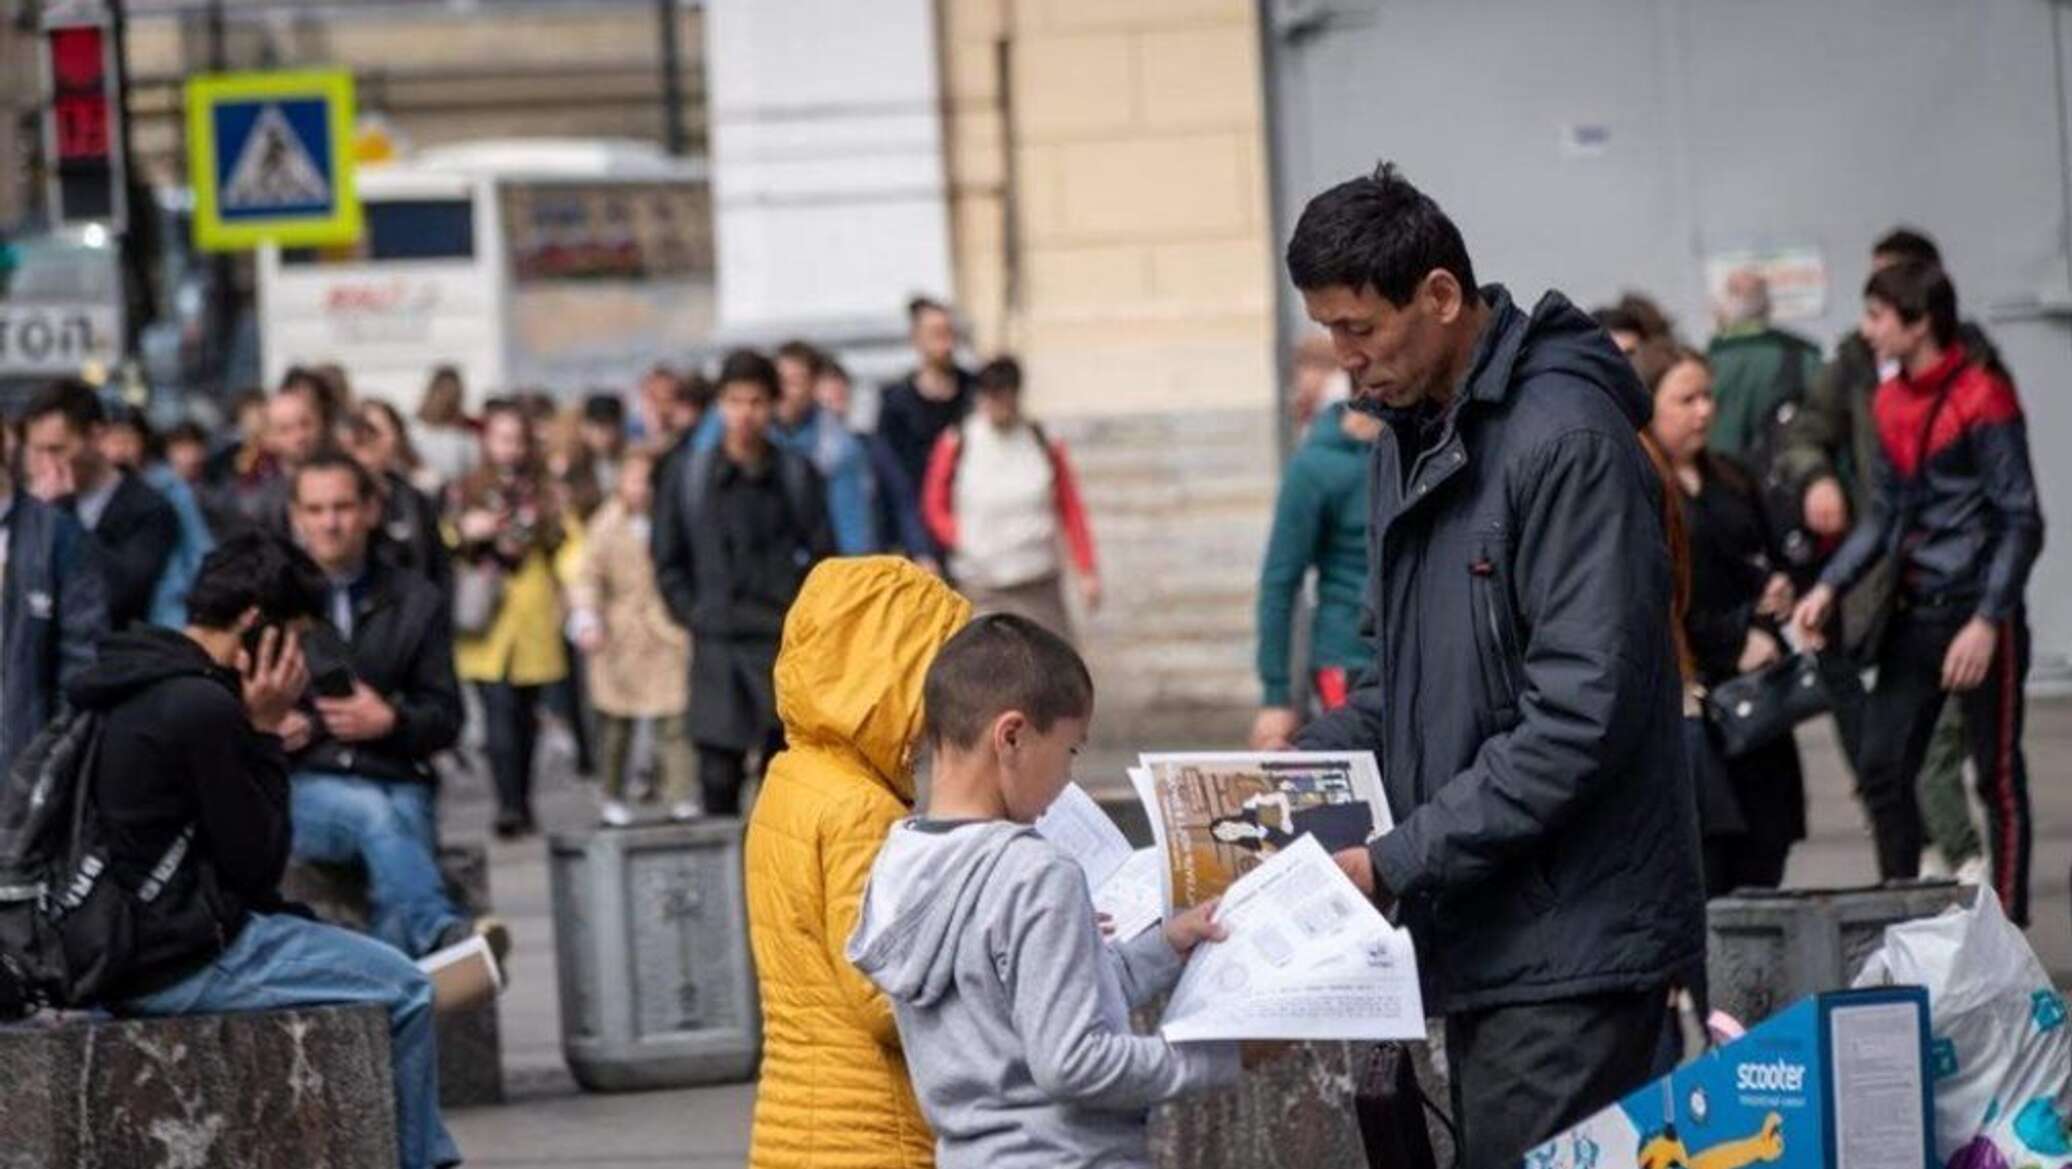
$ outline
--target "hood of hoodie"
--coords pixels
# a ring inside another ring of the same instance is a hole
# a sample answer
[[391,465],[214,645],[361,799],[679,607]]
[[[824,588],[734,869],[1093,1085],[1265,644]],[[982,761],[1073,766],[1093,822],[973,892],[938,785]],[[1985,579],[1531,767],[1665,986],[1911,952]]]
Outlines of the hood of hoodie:
[[787,616],[774,673],[778,713],[790,745],[859,758],[873,776],[904,803],[912,804],[914,793],[908,755],[922,728],[922,683],[938,649],[970,619],[971,605],[934,575],[898,557],[863,557],[826,560],[811,572]]
[[80,708],[107,710],[141,690],[170,678],[188,676],[211,678],[236,688],[233,673],[216,664],[193,640],[182,633],[156,628],[142,628],[109,636],[102,641],[94,663],[66,687],[71,701]]
[[1639,430],[1652,418],[1652,400],[1631,363],[1596,322],[1557,291],[1544,293],[1529,315],[1518,308],[1502,285],[1490,285],[1481,290],[1493,313],[1470,380],[1469,398],[1498,401],[1523,381],[1542,374],[1562,374],[1590,382],[1606,392]]
[[983,891],[1017,836],[1035,833],[1031,827],[1005,821],[966,825],[944,832],[917,831],[908,821],[894,827],[874,865],[856,927],[845,949],[848,959],[889,997],[924,1008],[942,999],[954,979],[958,944],[970,929],[984,928],[974,921]]

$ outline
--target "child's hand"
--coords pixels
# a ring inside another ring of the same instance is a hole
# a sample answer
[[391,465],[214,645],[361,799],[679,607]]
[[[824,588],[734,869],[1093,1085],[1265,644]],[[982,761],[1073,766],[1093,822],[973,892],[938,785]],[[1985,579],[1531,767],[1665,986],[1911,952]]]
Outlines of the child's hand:
[[1178,955],[1186,956],[1202,941],[1223,941],[1227,936],[1227,931],[1212,918],[1220,899],[1213,899],[1190,908],[1165,922],[1162,928],[1165,939]]

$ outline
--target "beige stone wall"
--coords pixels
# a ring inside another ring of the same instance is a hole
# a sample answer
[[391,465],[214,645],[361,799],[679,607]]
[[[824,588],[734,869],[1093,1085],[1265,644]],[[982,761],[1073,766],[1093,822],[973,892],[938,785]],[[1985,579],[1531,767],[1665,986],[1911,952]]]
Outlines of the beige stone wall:
[[[958,291],[982,350],[1013,347],[1029,365],[1032,406],[1047,416],[1125,414],[1176,408],[1269,408],[1273,387],[1271,267],[1256,24],[1246,0],[941,0]],[[1011,172],[1018,253],[1009,245],[1006,204]],[[1003,87],[1000,45],[1005,40],[1012,81]],[[1015,155],[1011,171],[1005,153],[1010,119]]]
[[[1070,447],[1083,484],[1108,594],[1100,613],[1083,617],[1079,632],[1100,692],[1096,742],[1111,751],[1240,745],[1259,696],[1252,666],[1257,571],[1276,481],[1271,251],[1256,28],[1248,0],[940,0],[957,292],[982,354],[1009,347],[1026,361],[1030,406]],[[1002,41],[1012,80],[1002,83]],[[1009,240],[1008,198],[1018,230]],[[1089,773],[1096,785],[1120,777]]]

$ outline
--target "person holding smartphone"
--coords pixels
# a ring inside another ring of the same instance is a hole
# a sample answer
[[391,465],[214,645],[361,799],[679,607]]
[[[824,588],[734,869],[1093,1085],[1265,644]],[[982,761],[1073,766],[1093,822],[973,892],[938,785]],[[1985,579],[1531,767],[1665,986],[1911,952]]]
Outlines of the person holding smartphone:
[[491,918],[478,923],[463,916],[448,896],[437,864],[436,777],[429,760],[458,740],[463,715],[452,647],[452,624],[444,594],[417,574],[378,552],[383,500],[379,485],[364,466],[344,454],[323,452],[296,469],[290,483],[290,518],[296,538],[326,579],[325,619],[304,635],[312,681],[308,697],[284,722],[283,735],[292,763],[293,854],[298,860],[363,864],[368,872],[373,934],[416,959],[457,943],[479,928],[499,953],[508,946],[506,932]]
[[181,632],[143,626],[108,638],[95,664],[68,688],[74,705],[100,714],[90,791],[112,843],[107,872],[134,895],[133,935],[104,1006],[122,1016],[173,1016],[341,1004],[375,1004],[387,1011],[400,1166],[410,1169],[456,1164],[460,1156],[439,1115],[432,981],[403,954],[376,940],[299,916],[283,903],[278,890],[290,845],[288,763],[283,738],[310,679],[299,636],[325,610],[325,575],[306,555],[275,535],[248,533],[230,539],[204,559],[188,597],[188,625]]

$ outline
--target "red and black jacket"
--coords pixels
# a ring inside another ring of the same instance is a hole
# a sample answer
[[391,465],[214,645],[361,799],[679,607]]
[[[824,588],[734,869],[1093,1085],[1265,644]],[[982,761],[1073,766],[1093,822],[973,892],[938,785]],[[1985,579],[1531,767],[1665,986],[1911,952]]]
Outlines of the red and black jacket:
[[1974,607],[1976,615],[1999,623],[2021,606],[2027,578],[2042,546],[2044,529],[2020,405],[2013,384],[1997,369],[1973,360],[1963,345],[1956,345],[1934,366],[1915,378],[1903,373],[1879,386],[1872,409],[1880,441],[1868,509],[1821,577],[1840,593],[1858,581],[1881,553],[1899,556],[1903,595],[1920,604]]

